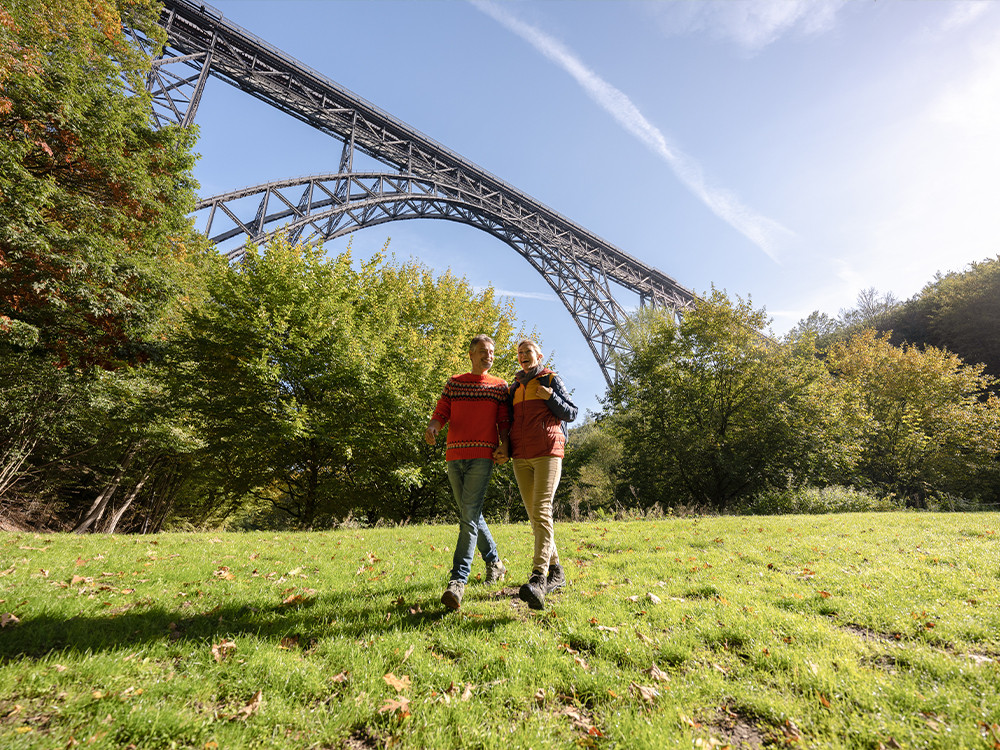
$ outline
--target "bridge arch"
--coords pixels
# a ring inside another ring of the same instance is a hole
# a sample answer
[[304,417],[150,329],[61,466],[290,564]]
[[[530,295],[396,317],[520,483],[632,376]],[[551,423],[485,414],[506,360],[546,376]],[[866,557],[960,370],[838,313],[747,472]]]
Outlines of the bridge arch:
[[[615,356],[624,350],[618,333],[627,313],[613,296],[607,275],[585,265],[569,263],[564,255],[548,251],[551,240],[541,228],[510,221],[455,187],[405,176],[380,173],[338,173],[278,181],[233,191],[197,203],[195,214],[203,214],[205,234],[220,248],[236,240],[239,244],[226,252],[231,259],[239,259],[248,244],[262,244],[275,235],[286,234],[291,241],[311,243],[336,239],[361,229],[406,219],[442,219],[468,225],[496,237],[520,254],[544,279],[569,311],[610,383],[615,376]],[[228,226],[218,228],[219,219]]]
[[[218,10],[197,0],[164,0],[161,22],[169,41],[153,64],[147,84],[156,123],[193,124],[208,76],[214,76],[343,142],[339,169],[334,173],[267,183],[203,200],[195,212],[206,214],[207,233],[216,243],[234,243],[237,251],[248,242],[258,242],[285,230],[293,241],[331,240],[355,230],[401,219],[436,218],[467,224],[489,233],[511,246],[544,278],[572,315],[609,383],[615,379],[615,355],[628,350],[620,331],[626,313],[613,294],[612,282],[638,295],[640,302],[679,310],[694,302],[694,294],[667,275],[618,248],[242,28],[224,18]],[[362,156],[378,165],[372,172],[355,169],[355,156]],[[151,48],[150,41],[134,35],[138,44]],[[216,232],[215,223],[231,223]]]

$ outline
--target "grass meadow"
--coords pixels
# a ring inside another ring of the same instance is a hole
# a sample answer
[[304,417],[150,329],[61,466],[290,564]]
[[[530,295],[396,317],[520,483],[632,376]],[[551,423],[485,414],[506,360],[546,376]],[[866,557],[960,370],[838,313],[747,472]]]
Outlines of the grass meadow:
[[528,525],[492,526],[509,572],[504,584],[490,587],[471,579],[461,611],[447,612],[438,601],[448,578],[457,525],[299,533],[184,533],[143,537],[0,534],[0,747],[5,748],[443,748],[1000,748],[1000,514],[889,513],[560,523],[555,532],[569,584],[536,613],[515,597],[529,570],[532,542]]

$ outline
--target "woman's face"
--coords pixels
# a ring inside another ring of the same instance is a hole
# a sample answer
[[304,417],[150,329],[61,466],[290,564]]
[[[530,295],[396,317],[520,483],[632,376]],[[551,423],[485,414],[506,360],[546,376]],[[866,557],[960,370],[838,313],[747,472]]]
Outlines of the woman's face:
[[528,371],[537,366],[542,360],[540,353],[536,351],[533,347],[526,343],[522,343],[518,348],[518,360],[523,370]]

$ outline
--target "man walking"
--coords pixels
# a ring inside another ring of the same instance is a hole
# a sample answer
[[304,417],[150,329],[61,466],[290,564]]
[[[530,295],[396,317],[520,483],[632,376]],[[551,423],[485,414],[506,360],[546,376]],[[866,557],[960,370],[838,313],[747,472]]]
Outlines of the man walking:
[[482,334],[472,339],[469,349],[471,372],[449,378],[425,432],[425,441],[434,446],[439,431],[450,422],[447,438],[446,458],[448,476],[459,511],[460,526],[448,585],[440,601],[451,610],[459,609],[477,547],[486,563],[485,583],[491,584],[502,581],[506,572],[493,538],[482,514],[482,505],[494,464],[506,462],[508,454],[509,408],[507,404],[507,385],[504,380],[488,374],[494,358],[494,343],[490,337]]

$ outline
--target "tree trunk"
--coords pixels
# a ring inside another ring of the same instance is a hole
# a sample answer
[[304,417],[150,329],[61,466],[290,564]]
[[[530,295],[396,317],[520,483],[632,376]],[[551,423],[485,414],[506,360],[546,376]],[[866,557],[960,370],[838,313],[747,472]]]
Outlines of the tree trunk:
[[138,449],[135,445],[129,450],[111,482],[95,500],[81,522],[73,529],[74,533],[81,534],[85,533],[90,527],[95,526],[104,514],[112,498],[134,457]]
[[126,499],[122,506],[114,514],[108,523],[104,531],[109,534],[115,533],[117,526],[125,512],[130,506],[141,491],[153,470],[153,465],[146,471],[140,480]]

